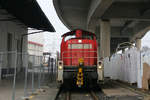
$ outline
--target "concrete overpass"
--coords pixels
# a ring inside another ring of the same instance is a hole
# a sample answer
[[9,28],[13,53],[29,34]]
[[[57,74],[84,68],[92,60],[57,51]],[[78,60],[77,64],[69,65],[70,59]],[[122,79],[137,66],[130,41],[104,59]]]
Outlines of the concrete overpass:
[[64,24],[71,30],[79,28],[82,29],[88,30],[96,33],[99,43],[101,49],[100,50],[102,55],[100,56],[108,56],[114,52],[118,44],[124,42],[128,41],[136,43],[138,48],[140,48],[141,40],[140,40],[150,28],[150,10],[149,3],[150,5],[150,0],[53,0],[54,6],[59,17]]

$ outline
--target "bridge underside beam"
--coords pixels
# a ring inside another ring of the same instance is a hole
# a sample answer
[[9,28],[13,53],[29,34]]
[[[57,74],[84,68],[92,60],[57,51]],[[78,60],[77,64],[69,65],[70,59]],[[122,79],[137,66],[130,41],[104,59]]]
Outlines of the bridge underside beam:
[[103,16],[100,18],[105,19],[109,19],[116,18],[123,19],[138,20],[138,19],[141,20],[139,19],[143,20],[146,19],[144,20],[149,20],[150,22],[149,16],[150,18],[150,12],[149,14],[150,10],[149,7],[149,3],[143,2],[144,3],[138,2],[139,3],[134,2],[130,3],[132,2],[128,3],[130,2],[117,2],[113,3],[110,7],[109,10],[107,10]]

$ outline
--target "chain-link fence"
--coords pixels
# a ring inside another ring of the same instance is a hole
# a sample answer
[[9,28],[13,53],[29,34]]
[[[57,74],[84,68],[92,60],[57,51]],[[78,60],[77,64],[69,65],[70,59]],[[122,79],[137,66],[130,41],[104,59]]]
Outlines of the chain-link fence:
[[[9,100],[19,100],[21,97],[25,98],[29,98],[30,96],[31,95],[36,93],[44,87],[42,86],[46,86],[50,83],[54,81],[55,81],[56,73],[56,62],[54,58],[50,58],[49,56],[48,60],[47,65],[43,64],[43,56],[28,55],[28,53],[19,53],[15,51],[11,51],[13,52],[0,52],[0,90],[5,90],[4,92],[0,91],[0,100],[4,100],[2,99]],[[8,88],[5,88],[6,86]],[[4,86],[5,84],[5,87]]]

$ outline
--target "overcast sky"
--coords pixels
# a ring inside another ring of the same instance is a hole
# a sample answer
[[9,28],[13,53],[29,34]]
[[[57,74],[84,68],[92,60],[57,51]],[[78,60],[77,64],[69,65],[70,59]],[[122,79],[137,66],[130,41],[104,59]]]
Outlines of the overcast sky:
[[37,0],[40,5],[42,9],[45,13],[52,24],[55,28],[57,33],[60,33],[68,31],[68,30],[63,24],[63,22],[62,24],[58,17],[56,13],[55,9],[53,5],[53,1],[52,3],[53,0]]
[[44,44],[45,46],[44,51],[49,51],[47,52],[51,51],[49,52],[55,52],[55,51],[60,49],[61,35],[66,32],[69,31],[63,24],[59,19],[56,13],[55,9],[53,5],[53,1],[52,3],[53,0],[37,0],[41,7],[44,12],[50,21],[51,23],[54,27],[56,31],[57,32],[45,32],[44,34],[44,38],[45,42]]
[[150,31],[146,33],[146,34],[142,39],[142,48],[144,46],[148,46],[150,49]]
[[[69,31],[63,24],[59,19],[56,13],[55,9],[53,5],[53,1],[52,3],[53,0],[37,0],[41,7],[44,12],[54,27],[56,31],[56,32],[53,33],[47,32],[44,33],[45,41],[45,47],[47,47],[43,50],[48,51],[50,51],[59,50],[61,39],[61,35],[66,32]],[[142,46],[146,46],[150,47],[150,32],[148,32],[144,37],[143,39],[142,37]]]

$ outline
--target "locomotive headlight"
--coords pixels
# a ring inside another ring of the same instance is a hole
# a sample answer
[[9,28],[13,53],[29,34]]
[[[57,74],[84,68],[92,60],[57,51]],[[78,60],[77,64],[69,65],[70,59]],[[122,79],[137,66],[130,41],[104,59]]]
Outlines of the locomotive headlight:
[[102,66],[100,65],[97,67],[100,69],[102,69]]
[[103,67],[102,62],[100,60],[98,63],[98,69],[102,69]]
[[61,70],[64,68],[61,66],[58,67],[60,71]]
[[58,70],[62,70],[63,68],[63,62],[62,61],[58,61]]

